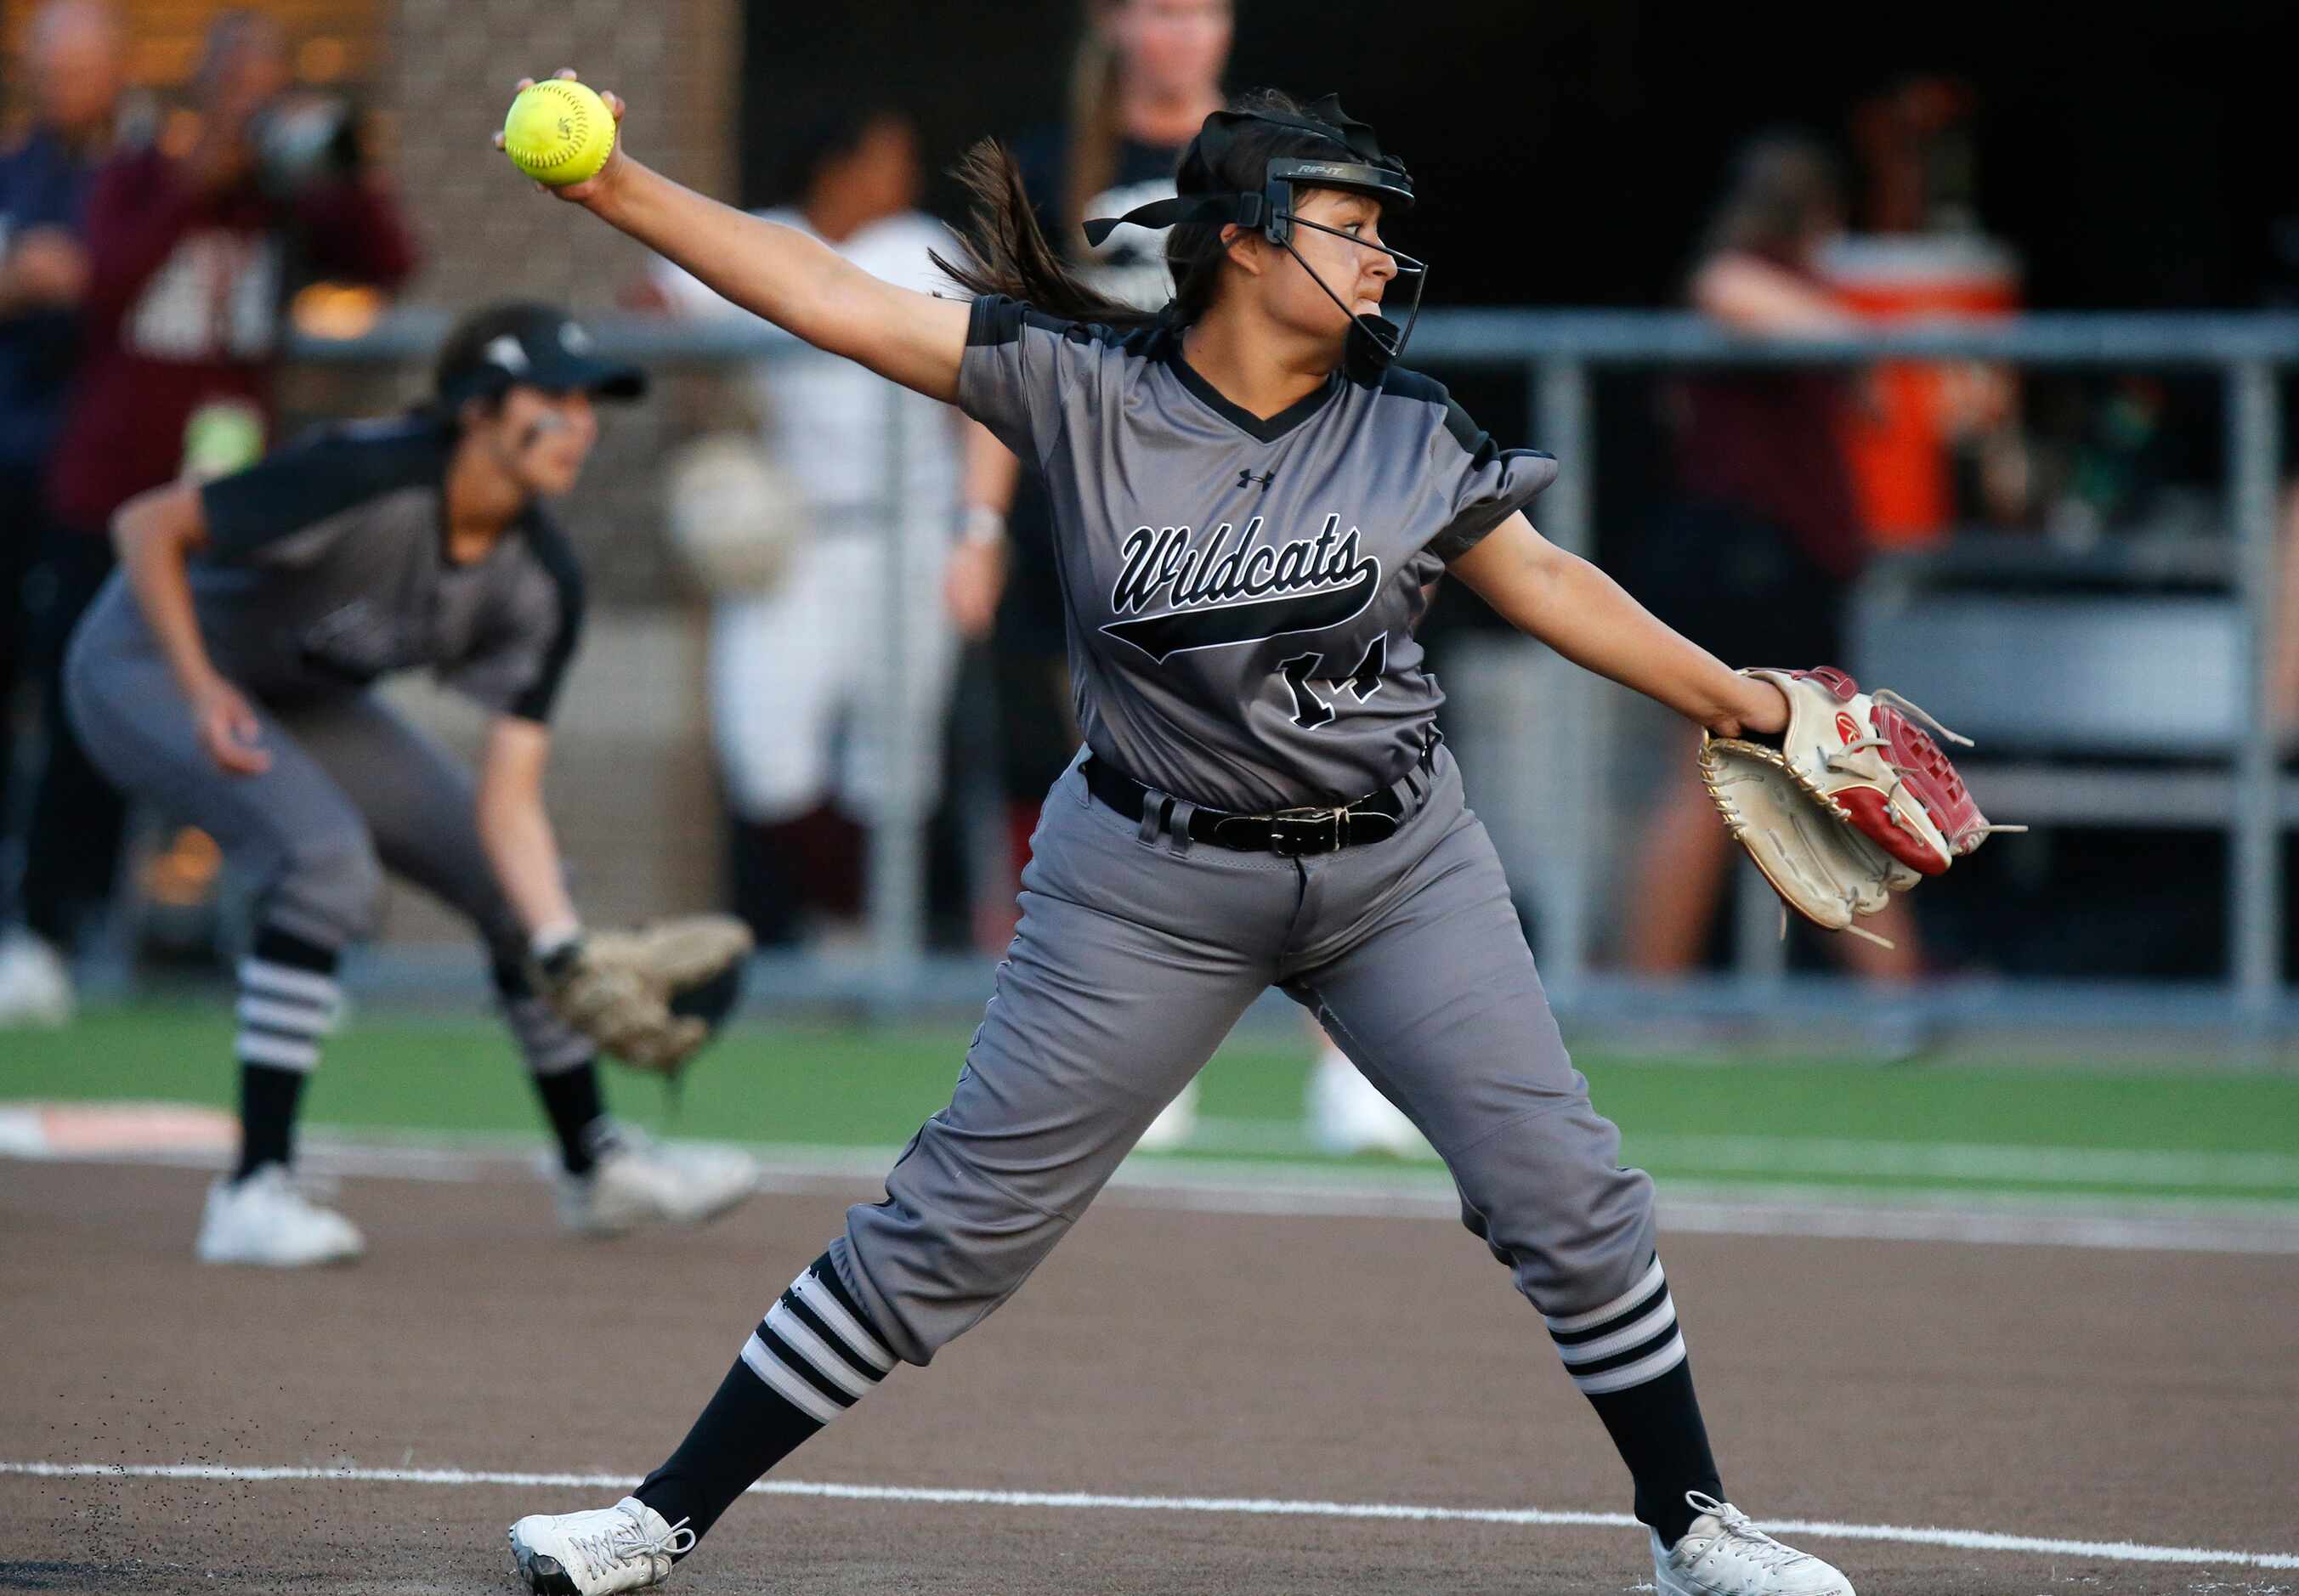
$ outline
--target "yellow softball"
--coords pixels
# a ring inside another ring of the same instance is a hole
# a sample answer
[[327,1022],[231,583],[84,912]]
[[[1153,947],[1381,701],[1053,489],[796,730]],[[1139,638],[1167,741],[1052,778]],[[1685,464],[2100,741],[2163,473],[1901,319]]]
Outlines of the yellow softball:
[[574,79],[553,78],[537,81],[518,94],[510,109],[503,129],[505,152],[520,171],[549,186],[562,187],[581,182],[597,174],[614,149],[616,123],[604,100],[591,88]]

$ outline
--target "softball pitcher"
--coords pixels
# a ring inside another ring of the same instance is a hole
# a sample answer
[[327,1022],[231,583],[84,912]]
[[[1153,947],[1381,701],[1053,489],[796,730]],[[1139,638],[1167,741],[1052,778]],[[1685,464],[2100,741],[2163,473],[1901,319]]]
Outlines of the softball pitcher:
[[1428,583],[1448,570],[1556,651],[1720,732],[1779,731],[1789,706],[1774,686],[1737,674],[1652,619],[1598,569],[1543,542],[1523,512],[1558,469],[1547,454],[1498,447],[1433,381],[1395,365],[1416,310],[1423,269],[1380,237],[1415,196],[1406,169],[1330,98],[1307,108],[1265,93],[1208,117],[1180,163],[1177,195],[1126,218],[1169,234],[1175,299],[1159,313],[1130,312],[1087,291],[1040,233],[1009,159],[988,145],[964,170],[977,197],[965,300],[931,299],[870,279],[813,242],[686,192],[618,151],[593,180],[560,191],[793,333],[959,406],[1044,470],[1052,493],[1083,752],[1048,797],[1024,882],[1021,923],[949,1106],[925,1123],[888,1176],[886,1201],[851,1208],[845,1228],[773,1304],[685,1441],[631,1497],[606,1509],[523,1518],[510,1532],[515,1566],[535,1592],[621,1592],[657,1584],[752,1480],[873,1390],[901,1363],[922,1365],[1013,1294],[1075,1222],[1141,1134],[1266,986],[1307,1006],[1447,1160],[1468,1227],[1509,1270],[1627,1464],[1661,1591],[1674,1596],[1847,1596],[1841,1574],[1762,1534],[1724,1499],[1656,1245],[1649,1178],[1618,1165],[1619,1139],[1565,1054],[1491,848],[1435,727],[1440,695],[1412,634]]
[[[436,402],[410,417],[328,431],[205,486],[184,482],[131,500],[113,525],[121,565],[74,635],[66,666],[67,706],[92,758],[117,787],[208,832],[261,888],[257,930],[239,972],[240,1162],[210,1191],[195,1250],[203,1261],[297,1266],[356,1258],[364,1243],[350,1220],[308,1200],[290,1176],[298,1101],[341,1002],[335,973],[343,949],[371,930],[387,866],[468,917],[489,951],[501,1003],[560,1145],[561,1218],[577,1232],[614,1233],[644,1219],[701,1219],[738,1203],[755,1185],[755,1166],[737,1154],[655,1147],[605,1118],[594,1060],[600,1043],[655,1060],[699,1039],[636,993],[628,969],[602,969],[601,945],[581,939],[542,796],[551,717],[580,632],[583,586],[571,548],[538,501],[572,488],[598,433],[592,397],[635,398],[642,374],[597,358],[578,325],[542,305],[507,305],[474,314],[451,337],[438,364]],[[382,675],[422,666],[494,714],[477,776],[368,691]]]

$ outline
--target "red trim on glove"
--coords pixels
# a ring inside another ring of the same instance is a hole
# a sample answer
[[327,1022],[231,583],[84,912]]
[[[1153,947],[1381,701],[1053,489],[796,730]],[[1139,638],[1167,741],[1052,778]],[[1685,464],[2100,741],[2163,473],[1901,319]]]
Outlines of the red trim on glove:
[[1872,710],[1871,719],[1880,735],[1888,739],[1889,761],[1904,771],[1907,790],[1918,800],[1946,841],[1952,855],[1970,854],[1985,839],[1987,822],[1952,762],[1929,735],[1894,709],[1880,705]]
[[1854,787],[1838,790],[1833,795],[1854,826],[1897,860],[1927,876],[1944,875],[1952,860],[1930,847],[1923,840],[1900,825],[1893,817],[1885,795],[1872,787]]

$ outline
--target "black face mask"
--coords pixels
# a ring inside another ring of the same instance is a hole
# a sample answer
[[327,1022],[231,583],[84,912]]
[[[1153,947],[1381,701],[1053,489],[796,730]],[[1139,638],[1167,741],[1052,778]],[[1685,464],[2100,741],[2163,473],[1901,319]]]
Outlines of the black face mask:
[[1381,372],[1401,355],[1415,323],[1427,273],[1425,263],[1392,248],[1295,215],[1289,217],[1290,229],[1306,228],[1340,238],[1357,246],[1389,255],[1398,270],[1383,294],[1383,306],[1388,308],[1390,295],[1408,286],[1412,295],[1404,306],[1405,320],[1402,328],[1383,313],[1360,314],[1353,312],[1295,249],[1289,235],[1281,245],[1325,295],[1350,316],[1351,324],[1345,341],[1344,365],[1353,378],[1362,381],[1377,381]]
[[[1328,96],[1310,105],[1302,118],[1262,112],[1216,112],[1208,117],[1183,166],[1185,179],[1192,164],[1216,170],[1238,131],[1252,122],[1282,127],[1336,146],[1342,158],[1331,160],[1278,157],[1268,161],[1261,190],[1227,194],[1194,191],[1139,208],[1122,218],[1090,220],[1083,225],[1088,243],[1098,247],[1119,224],[1158,229],[1187,223],[1240,226],[1256,230],[1292,256],[1321,290],[1351,318],[1344,352],[1344,369],[1357,380],[1373,382],[1402,353],[1417,317],[1428,268],[1414,257],[1299,216],[1295,202],[1299,190],[1322,187],[1362,194],[1380,201],[1388,214],[1409,211],[1415,200],[1412,180],[1400,161],[1382,153],[1370,128],[1341,112],[1337,96]],[[1409,286],[1402,328],[1385,314],[1357,315],[1294,249],[1291,234],[1297,227],[1324,232],[1389,255],[1398,269],[1383,299]]]

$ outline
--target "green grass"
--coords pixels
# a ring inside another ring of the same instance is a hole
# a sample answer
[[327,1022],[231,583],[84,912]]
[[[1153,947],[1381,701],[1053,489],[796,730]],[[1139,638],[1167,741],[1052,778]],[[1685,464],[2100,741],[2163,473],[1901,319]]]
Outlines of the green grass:
[[[1626,1158],[1665,1177],[1881,1187],[2204,1196],[2299,1201],[2299,1077],[2179,1068],[2106,1073],[2021,1066],[1941,1068],[1822,1062],[1717,1064],[1584,1055],[1598,1107],[1624,1127]],[[967,1042],[965,1028],[755,1027],[736,1029],[693,1070],[674,1124],[679,1132],[748,1141],[848,1145],[896,1145],[946,1100]],[[532,1101],[505,1035],[489,1020],[362,1013],[332,1043],[307,1100],[311,1122],[356,1128],[530,1133],[537,1126]],[[93,1013],[68,1032],[0,1032],[0,1099],[153,1099],[229,1106],[230,1017],[217,1004],[195,1007],[146,1005]],[[1278,1039],[1232,1043],[1205,1074],[1206,1151],[1225,1157],[1307,1158],[1294,1140],[1307,1047]],[[618,1111],[644,1124],[665,1124],[665,1095],[652,1081],[618,1072],[611,1088]]]

